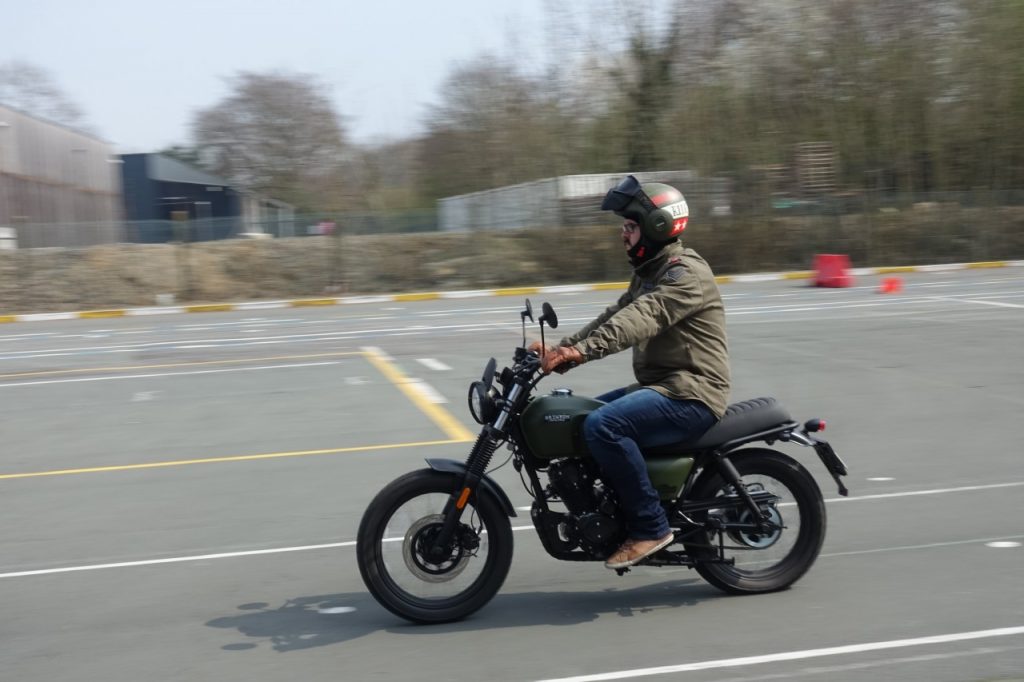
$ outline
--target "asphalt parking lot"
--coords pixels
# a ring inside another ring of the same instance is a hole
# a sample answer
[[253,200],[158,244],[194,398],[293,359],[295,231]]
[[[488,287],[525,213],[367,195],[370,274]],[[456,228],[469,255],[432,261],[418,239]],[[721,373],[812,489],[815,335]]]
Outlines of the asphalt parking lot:
[[[510,577],[492,603],[462,623],[428,627],[407,625],[374,603],[360,580],[353,550],[358,519],[377,489],[431,457],[463,458],[475,433],[465,406],[466,387],[492,355],[504,363],[520,340],[518,299],[503,297],[113,319],[17,323],[0,327],[0,400],[4,441],[0,454],[0,495],[5,523],[0,538],[0,678],[15,680],[412,680],[434,675],[450,680],[678,679],[683,680],[933,680],[941,682],[1024,679],[1024,471],[1020,444],[1024,434],[1024,271],[1012,269],[907,274],[901,293],[879,294],[879,277],[861,277],[855,288],[827,290],[784,281],[724,285],[735,400],[773,394],[799,419],[826,418],[827,436],[850,467],[850,498],[843,499],[812,452],[784,445],[816,475],[828,501],[829,527],[822,555],[809,573],[788,592],[750,597],[726,597],[685,569],[640,569],[620,577],[598,565],[565,565],[545,555],[524,514],[514,519],[516,550]],[[630,381],[628,358],[615,356],[545,381],[543,389],[564,385],[589,396]],[[566,331],[576,329],[615,299],[614,291],[549,295]],[[530,504],[515,472],[508,466],[493,474],[517,507]]]

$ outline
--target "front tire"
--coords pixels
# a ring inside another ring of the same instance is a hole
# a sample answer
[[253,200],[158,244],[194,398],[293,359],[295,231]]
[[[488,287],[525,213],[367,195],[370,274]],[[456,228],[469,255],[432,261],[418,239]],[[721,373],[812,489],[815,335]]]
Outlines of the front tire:
[[449,496],[461,483],[461,477],[455,474],[425,469],[407,474],[390,483],[374,498],[362,518],[357,537],[357,555],[360,572],[367,587],[380,604],[397,615],[417,623],[439,623],[459,620],[481,608],[494,596],[506,578],[512,561],[513,539],[510,520],[498,502],[480,489],[472,496],[463,511],[452,551],[442,560],[427,558],[425,549],[443,521],[442,513]]
[[[789,587],[807,571],[817,558],[824,540],[826,525],[826,512],[820,488],[807,470],[792,458],[770,449],[750,448],[732,454],[730,458],[749,491],[764,490],[778,497],[775,501],[761,506],[776,526],[775,531],[761,534],[745,531],[704,531],[684,544],[689,555],[698,561],[695,568],[706,581],[731,594],[746,594],[776,591]],[[719,473],[709,470],[697,484],[689,499],[700,500],[736,496],[732,488]],[[728,508],[713,509],[700,517],[705,520],[710,516],[723,523],[750,523],[752,514],[745,505],[732,505]],[[719,557],[719,539],[724,546],[725,559],[732,559],[734,563],[714,563]]]

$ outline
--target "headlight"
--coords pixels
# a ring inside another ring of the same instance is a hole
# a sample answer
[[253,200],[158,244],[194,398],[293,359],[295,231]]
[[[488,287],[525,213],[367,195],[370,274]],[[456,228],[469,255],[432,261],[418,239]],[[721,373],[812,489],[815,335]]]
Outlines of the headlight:
[[497,405],[496,400],[497,392],[482,381],[476,381],[470,384],[468,395],[468,405],[470,413],[476,422],[482,425],[488,423],[496,416],[497,410]]
[[469,385],[468,400],[468,405],[471,415],[477,423],[482,425],[486,423],[484,419],[485,409],[484,404],[486,400],[486,389],[485,384],[481,381],[474,381]]

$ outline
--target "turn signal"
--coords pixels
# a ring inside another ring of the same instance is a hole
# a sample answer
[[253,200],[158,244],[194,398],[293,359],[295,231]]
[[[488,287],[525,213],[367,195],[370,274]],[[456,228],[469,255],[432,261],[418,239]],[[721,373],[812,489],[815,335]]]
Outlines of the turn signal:
[[819,419],[812,419],[807,421],[804,425],[804,430],[807,432],[816,432],[825,430],[826,426],[826,421]]

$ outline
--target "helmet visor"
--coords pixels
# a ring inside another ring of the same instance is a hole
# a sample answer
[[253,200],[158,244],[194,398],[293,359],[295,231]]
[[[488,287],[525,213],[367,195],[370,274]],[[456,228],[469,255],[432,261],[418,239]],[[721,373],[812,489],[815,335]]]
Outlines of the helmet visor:
[[601,205],[601,210],[618,212],[623,210],[636,197],[642,193],[640,184],[634,176],[629,175],[608,191]]

